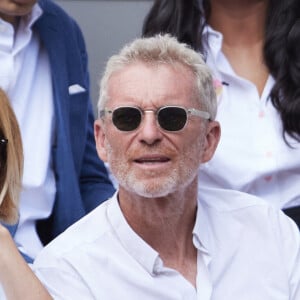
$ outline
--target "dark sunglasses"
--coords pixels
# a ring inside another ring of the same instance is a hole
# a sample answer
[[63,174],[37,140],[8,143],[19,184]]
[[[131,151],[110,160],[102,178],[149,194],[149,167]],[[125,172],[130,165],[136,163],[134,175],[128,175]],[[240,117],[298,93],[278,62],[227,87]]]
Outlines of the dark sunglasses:
[[112,121],[115,127],[121,131],[132,131],[137,129],[141,124],[144,113],[150,111],[155,113],[157,122],[162,129],[166,131],[180,131],[186,126],[189,116],[194,116],[203,118],[209,120],[210,116],[208,112],[203,111],[192,108],[187,109],[183,107],[177,106],[163,106],[156,110],[144,110],[138,107],[130,106],[125,106],[123,107],[118,107],[113,110],[107,109],[101,110],[99,113],[100,118],[108,114],[112,114]]
[[6,138],[2,137],[0,137],[0,164],[4,164],[6,163],[7,153],[7,146],[8,140]]

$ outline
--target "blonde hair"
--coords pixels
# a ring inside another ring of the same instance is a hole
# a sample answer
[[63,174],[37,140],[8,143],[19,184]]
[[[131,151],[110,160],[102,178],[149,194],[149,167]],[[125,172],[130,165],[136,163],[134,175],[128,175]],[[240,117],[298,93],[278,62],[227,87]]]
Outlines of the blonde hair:
[[100,85],[100,93],[98,103],[98,111],[103,110],[108,100],[108,95],[107,91],[109,79],[114,73],[135,62],[140,62],[157,65],[158,64],[167,64],[173,66],[180,64],[187,67],[194,74],[196,100],[199,101],[201,109],[206,110],[210,114],[212,121],[215,117],[217,108],[216,95],[211,72],[205,63],[201,55],[190,48],[188,45],[178,42],[176,38],[167,34],[163,35],[159,34],[153,37],[135,39],[132,43],[126,45],[118,54],[113,56],[108,60]]
[[5,93],[0,88],[0,136],[8,140],[6,147],[6,161],[0,163],[0,221],[8,224],[12,224],[16,222],[18,218],[18,210],[19,196],[21,188],[23,169],[23,151],[20,131],[16,117],[12,109]]

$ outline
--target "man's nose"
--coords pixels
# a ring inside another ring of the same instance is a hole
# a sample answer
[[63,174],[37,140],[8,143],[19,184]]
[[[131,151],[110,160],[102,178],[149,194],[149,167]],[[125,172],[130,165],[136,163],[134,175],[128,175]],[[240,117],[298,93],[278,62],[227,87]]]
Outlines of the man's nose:
[[140,141],[150,145],[156,143],[161,140],[163,135],[161,129],[158,124],[156,118],[155,112],[151,110],[146,110],[145,109],[144,114],[139,130],[139,137]]

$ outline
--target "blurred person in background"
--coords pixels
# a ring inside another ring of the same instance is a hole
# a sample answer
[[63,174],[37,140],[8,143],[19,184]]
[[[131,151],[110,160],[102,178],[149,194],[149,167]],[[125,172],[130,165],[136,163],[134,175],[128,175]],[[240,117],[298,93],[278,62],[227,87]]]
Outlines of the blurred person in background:
[[0,299],[17,300],[34,300],[50,299],[46,291],[34,275],[28,265],[18,251],[12,238],[8,230],[13,230],[13,226],[18,220],[19,195],[21,190],[23,165],[23,156],[21,135],[16,117],[4,92],[0,88],[0,249]]
[[20,199],[20,216],[13,235],[17,244],[27,261],[31,262],[42,247],[73,223],[115,192],[103,163],[97,156],[93,134],[93,113],[90,99],[87,54],[82,34],[75,21],[66,14],[57,4],[49,0],[24,0],[20,1],[0,0],[0,86],[7,94],[18,120],[22,136],[24,153],[24,165],[23,186]]
[[300,52],[300,1],[296,0],[173,0],[156,0],[146,18],[143,27],[143,35],[150,36],[162,32],[176,36],[179,40],[188,44],[203,55],[207,64],[213,71],[218,98],[218,109],[217,118],[222,128],[222,138],[213,159],[202,166],[199,175],[200,187],[232,189],[249,193],[263,198],[276,207],[282,209],[300,226],[300,192],[299,188],[300,176]]

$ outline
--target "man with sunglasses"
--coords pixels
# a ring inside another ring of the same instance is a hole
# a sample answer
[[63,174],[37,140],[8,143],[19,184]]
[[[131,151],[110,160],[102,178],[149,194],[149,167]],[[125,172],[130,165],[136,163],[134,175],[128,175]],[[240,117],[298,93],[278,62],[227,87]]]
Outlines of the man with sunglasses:
[[220,125],[214,120],[216,113],[216,98],[211,75],[199,54],[168,36],[158,36],[152,38],[137,39],[109,60],[102,80],[98,105],[99,117],[94,126],[98,155],[108,163],[120,186],[114,196],[70,228],[42,251],[35,261],[34,268],[35,272],[55,299],[134,299],[138,300],[163,299],[265,300],[300,299],[299,233],[296,225],[281,212],[270,207],[261,200],[249,195],[231,191],[204,190],[198,197],[198,167],[212,157],[220,138]]

